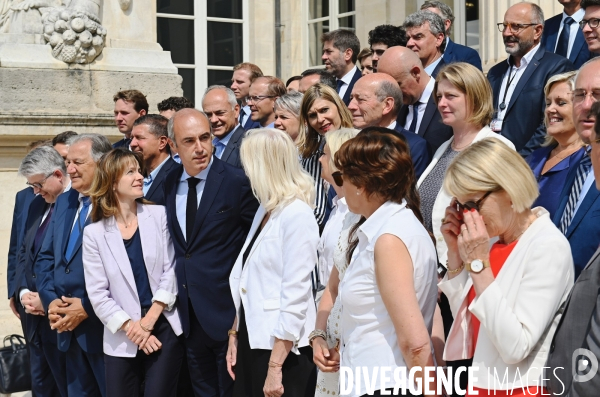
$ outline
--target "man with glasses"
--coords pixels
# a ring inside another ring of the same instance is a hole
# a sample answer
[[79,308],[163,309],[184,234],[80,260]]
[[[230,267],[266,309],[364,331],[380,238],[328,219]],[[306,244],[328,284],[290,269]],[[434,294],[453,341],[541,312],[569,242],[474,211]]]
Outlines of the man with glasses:
[[523,156],[527,156],[542,144],[546,135],[544,124],[545,99],[543,89],[548,79],[553,75],[573,70],[573,64],[563,57],[547,51],[540,43],[544,22],[543,12],[539,6],[532,3],[523,2],[514,5],[506,11],[503,22],[497,25],[502,33],[505,49],[509,56],[507,60],[499,63],[490,69],[487,76],[493,89],[494,107],[495,111],[491,128],[513,142],[518,152]]
[[276,98],[286,94],[287,90],[284,83],[278,78],[271,76],[266,76],[255,79],[250,88],[247,102],[250,107],[252,120],[259,123],[261,128],[273,128],[275,120],[274,105]]
[[589,51],[595,55],[600,54],[600,0],[583,0],[580,6],[584,9],[585,13],[579,25],[585,38]]

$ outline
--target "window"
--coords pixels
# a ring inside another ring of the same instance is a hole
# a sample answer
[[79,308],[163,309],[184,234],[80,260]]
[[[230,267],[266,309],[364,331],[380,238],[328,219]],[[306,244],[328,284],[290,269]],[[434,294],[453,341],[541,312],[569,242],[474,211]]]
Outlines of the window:
[[322,49],[320,38],[322,34],[331,31],[342,28],[355,32],[356,22],[356,13],[355,0],[308,0],[306,8],[307,16],[306,32],[305,37],[308,37],[307,53],[305,57],[305,67],[312,67],[322,65],[321,57]]
[[248,2],[241,0],[157,0],[157,30],[158,42],[165,51],[170,51],[172,60],[183,79],[182,87],[185,97],[198,104],[205,88],[214,84],[230,85],[233,66],[248,58],[248,46],[244,47],[244,37],[248,37],[248,24],[246,18],[248,14]]

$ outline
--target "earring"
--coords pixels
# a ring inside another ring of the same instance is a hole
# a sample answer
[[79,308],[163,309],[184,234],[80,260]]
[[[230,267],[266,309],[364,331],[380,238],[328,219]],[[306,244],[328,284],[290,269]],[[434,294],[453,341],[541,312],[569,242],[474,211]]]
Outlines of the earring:
[[357,190],[356,195],[360,195],[360,192],[358,191]]

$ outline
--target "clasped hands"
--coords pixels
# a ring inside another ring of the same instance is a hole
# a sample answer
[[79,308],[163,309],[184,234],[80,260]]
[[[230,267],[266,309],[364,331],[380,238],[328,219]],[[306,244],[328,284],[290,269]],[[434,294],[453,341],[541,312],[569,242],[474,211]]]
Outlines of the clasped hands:
[[162,344],[151,332],[154,326],[156,320],[153,321],[147,318],[148,316],[136,321],[128,320],[122,325],[121,330],[125,331],[128,338],[137,345],[139,350],[143,350],[148,355],[162,348]]
[[21,298],[21,303],[24,307],[26,313],[34,315],[39,315],[44,316],[45,314],[41,300],[38,293],[29,291],[23,294]]
[[338,345],[330,349],[326,341],[322,337],[318,336],[313,340],[312,346],[313,348],[313,360],[320,370],[324,372],[330,372],[328,373],[338,372],[340,367],[339,340],[338,341]]
[[56,299],[49,304],[48,309],[48,320],[49,318],[51,328],[60,333],[67,331],[72,331],[83,321],[89,317],[82,305],[80,298],[71,298],[63,296],[61,299]]

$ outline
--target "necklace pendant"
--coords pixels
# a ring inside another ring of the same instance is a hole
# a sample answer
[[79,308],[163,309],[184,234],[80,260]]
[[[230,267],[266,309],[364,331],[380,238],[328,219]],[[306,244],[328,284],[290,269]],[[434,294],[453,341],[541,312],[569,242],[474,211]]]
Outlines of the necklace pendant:
[[506,105],[503,101],[499,106],[500,109],[503,110],[506,108]]

